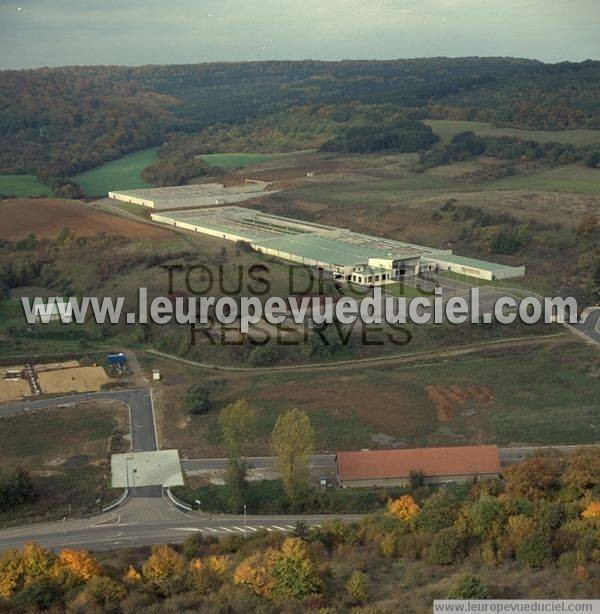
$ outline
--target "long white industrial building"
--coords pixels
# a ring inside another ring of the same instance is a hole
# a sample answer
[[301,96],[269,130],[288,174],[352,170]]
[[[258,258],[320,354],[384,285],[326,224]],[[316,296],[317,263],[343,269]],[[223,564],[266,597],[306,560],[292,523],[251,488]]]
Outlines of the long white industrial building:
[[227,187],[218,183],[209,183],[159,188],[148,188],[120,191],[108,191],[108,197],[117,200],[148,207],[156,210],[179,209],[210,206],[241,202],[274,193],[279,190],[267,190],[269,184],[265,182],[247,180],[247,184]]
[[402,280],[426,271],[451,272],[478,279],[493,280],[520,277],[526,273],[523,266],[516,267],[454,255],[451,250],[442,250],[353,232],[349,230],[272,215],[246,208],[230,206],[150,214],[154,221],[235,242],[244,241],[257,251],[293,262],[321,268],[330,272],[335,278],[345,281],[376,285]]

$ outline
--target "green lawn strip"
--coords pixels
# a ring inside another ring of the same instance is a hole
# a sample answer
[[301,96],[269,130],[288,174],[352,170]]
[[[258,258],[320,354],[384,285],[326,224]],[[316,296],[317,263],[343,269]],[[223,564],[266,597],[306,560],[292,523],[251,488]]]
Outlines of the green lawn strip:
[[82,188],[88,198],[106,196],[108,191],[136,189],[151,186],[142,179],[141,174],[144,168],[153,162],[156,157],[157,146],[131,153],[78,174],[72,177]]
[[0,194],[11,196],[22,197],[50,196],[52,192],[50,188],[42,183],[33,175],[0,175]]

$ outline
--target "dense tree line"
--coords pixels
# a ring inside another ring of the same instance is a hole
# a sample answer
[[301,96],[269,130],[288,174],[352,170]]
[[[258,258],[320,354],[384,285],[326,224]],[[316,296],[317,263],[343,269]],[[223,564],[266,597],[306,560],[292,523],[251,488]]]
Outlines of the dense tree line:
[[346,130],[344,134],[325,142],[321,147],[321,151],[348,153],[372,153],[387,150],[393,150],[399,152],[414,152],[426,149],[439,140],[430,127],[418,121],[407,119],[388,126],[382,125],[368,125],[352,127]]
[[209,174],[209,167],[199,159],[193,156],[187,156],[184,154],[178,154],[171,157],[165,156],[158,157],[156,161],[144,169],[142,176],[144,180],[149,183],[161,186],[175,186],[187,184],[190,179],[204,175]]
[[583,160],[589,161],[588,166],[595,166],[600,158],[600,152],[594,151],[588,152],[586,148],[578,148],[571,144],[551,142],[540,143],[532,140],[524,140],[512,137],[480,136],[471,131],[466,131],[455,134],[447,145],[438,146],[422,153],[420,157],[420,164],[425,168],[467,160],[474,157],[483,156],[491,157],[518,162],[532,162],[537,161],[548,164],[568,164]]
[[235,126],[265,117],[284,118],[289,109],[298,106],[346,105],[355,101],[362,105],[387,106],[412,118],[436,117],[490,121],[505,125],[551,129],[600,127],[600,62],[591,62],[548,65],[535,61],[506,58],[475,58],[324,62],[310,61],[219,63],[176,66],[43,68],[38,70],[2,71],[0,82],[0,173],[35,174],[47,182],[51,179],[68,195],[77,191],[65,178],[137,149],[163,143],[171,134],[195,134],[222,122]]

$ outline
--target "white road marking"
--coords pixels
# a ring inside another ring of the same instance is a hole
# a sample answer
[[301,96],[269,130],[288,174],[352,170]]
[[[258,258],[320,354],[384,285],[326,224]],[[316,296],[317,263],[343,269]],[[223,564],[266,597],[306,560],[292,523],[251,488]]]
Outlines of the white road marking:
[[169,530],[181,531],[190,532],[198,532],[202,530],[198,528],[188,527],[178,527],[176,528],[170,528]]
[[294,526],[290,525],[286,525],[286,527],[288,527],[290,529],[294,529]]
[[259,529],[249,526],[247,526],[247,529],[250,530],[255,531],[255,532]]
[[239,530],[237,531],[245,532],[244,528],[242,528],[237,526],[233,526],[233,528]]
[[220,528],[226,531],[234,533],[233,532],[233,530],[229,528],[225,527],[223,527],[221,526]]
[[279,530],[283,531],[287,531],[288,529],[277,525],[273,525],[273,527]]
[[205,529],[213,532],[218,533],[218,530],[215,529],[210,527],[204,527]]

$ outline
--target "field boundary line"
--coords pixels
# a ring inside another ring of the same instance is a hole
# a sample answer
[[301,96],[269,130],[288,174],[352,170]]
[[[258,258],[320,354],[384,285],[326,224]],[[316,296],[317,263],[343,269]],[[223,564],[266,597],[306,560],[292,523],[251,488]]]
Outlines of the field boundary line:
[[345,366],[365,366],[373,363],[392,362],[408,362],[438,357],[459,355],[471,353],[493,347],[498,347],[514,345],[544,343],[553,339],[566,338],[563,333],[554,333],[549,335],[531,336],[495,340],[469,345],[457,346],[449,349],[425,351],[407,354],[386,356],[311,364],[289,365],[266,367],[231,367],[195,361],[153,349],[145,350],[147,353],[200,368],[221,371],[249,373],[269,373],[275,371],[285,371],[323,369],[332,369]]

